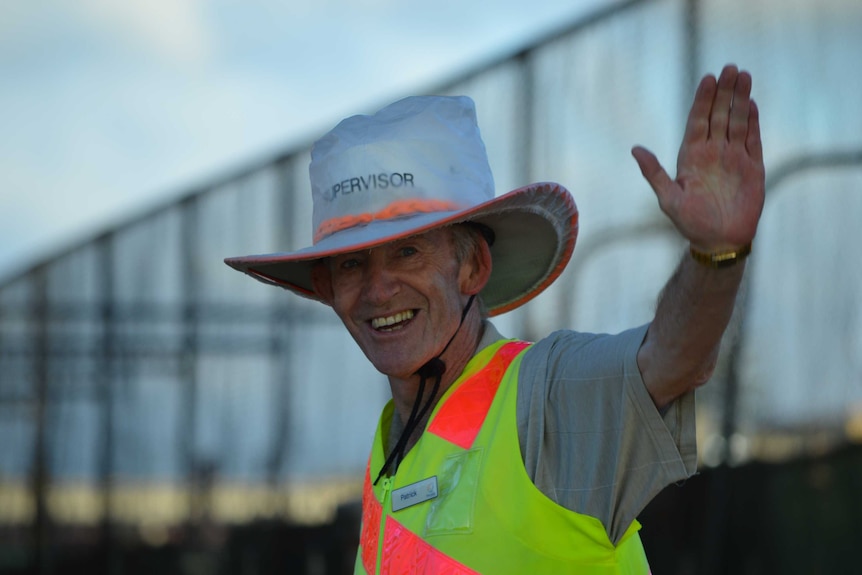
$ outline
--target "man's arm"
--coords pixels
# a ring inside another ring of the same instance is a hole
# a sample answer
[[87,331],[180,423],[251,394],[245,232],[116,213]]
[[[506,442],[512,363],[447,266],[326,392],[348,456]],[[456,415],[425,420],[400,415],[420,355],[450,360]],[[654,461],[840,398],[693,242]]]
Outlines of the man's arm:
[[[751,78],[747,72],[739,72],[735,66],[726,66],[718,79],[708,75],[700,82],[688,119],[678,158],[676,180],[671,179],[652,153],[640,146],[632,150],[643,174],[657,195],[660,207],[696,251],[709,254],[738,251],[754,239],[763,204],[765,172],[763,164],[758,108],[750,98]],[[654,319],[638,352],[637,362],[648,391],[657,407],[662,408],[687,391],[706,382],[714,369],[722,335],[729,321],[744,269],[744,262],[721,269],[713,268],[686,255],[662,292]]]

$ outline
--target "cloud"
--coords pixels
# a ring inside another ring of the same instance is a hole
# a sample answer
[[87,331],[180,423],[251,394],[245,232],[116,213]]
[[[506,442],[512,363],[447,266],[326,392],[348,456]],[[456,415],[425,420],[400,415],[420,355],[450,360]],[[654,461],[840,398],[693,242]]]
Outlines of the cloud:
[[7,0],[0,7],[0,59],[25,61],[38,55],[60,57],[70,48],[74,55],[91,50],[90,54],[114,57],[118,55],[151,58],[162,64],[169,63],[177,65],[200,64],[206,61],[214,51],[214,40],[204,0],[124,0],[120,3],[109,0],[78,0],[73,3],[55,0],[34,3],[27,0]]
[[121,3],[110,0],[78,0],[81,17],[97,31],[114,40],[145,51],[169,61],[189,64],[200,64],[213,52],[213,37],[207,24],[204,0],[125,0]]

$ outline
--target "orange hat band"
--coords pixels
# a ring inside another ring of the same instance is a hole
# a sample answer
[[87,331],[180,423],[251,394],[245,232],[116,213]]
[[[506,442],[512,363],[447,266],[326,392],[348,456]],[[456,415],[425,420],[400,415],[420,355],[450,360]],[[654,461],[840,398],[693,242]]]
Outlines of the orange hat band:
[[461,210],[462,206],[450,201],[427,199],[406,199],[392,202],[385,208],[377,212],[371,213],[352,214],[333,218],[323,221],[315,232],[313,240],[316,243],[334,233],[357,226],[366,225],[377,220],[387,220],[424,213],[449,212]]

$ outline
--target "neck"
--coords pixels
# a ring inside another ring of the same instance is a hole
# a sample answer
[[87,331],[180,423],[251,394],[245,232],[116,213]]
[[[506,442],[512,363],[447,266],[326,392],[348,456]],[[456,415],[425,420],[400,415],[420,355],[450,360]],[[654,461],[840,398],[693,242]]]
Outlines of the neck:
[[[468,311],[463,323],[449,346],[441,357],[446,366],[437,394],[431,406],[408,441],[408,448],[413,445],[421,434],[430,415],[439,400],[458,378],[471,358],[475,355],[484,328],[478,307],[477,305]],[[417,399],[420,385],[420,376],[415,374],[407,379],[389,377],[389,381],[396,413],[400,421],[399,428],[403,428]],[[426,384],[422,398],[423,404],[432,393],[432,385]]]

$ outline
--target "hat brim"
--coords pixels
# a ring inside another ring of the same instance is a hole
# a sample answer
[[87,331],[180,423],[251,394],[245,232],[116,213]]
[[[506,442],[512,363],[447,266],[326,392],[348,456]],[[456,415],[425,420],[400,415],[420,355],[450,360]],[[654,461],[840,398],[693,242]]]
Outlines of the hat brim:
[[373,222],[332,234],[311,247],[296,251],[226,258],[226,264],[262,282],[282,287],[307,298],[322,301],[312,284],[312,270],[318,260],[340,254],[369,249],[396,240],[420,234],[448,225],[470,221],[484,224],[494,231],[496,238],[491,250],[493,266],[491,276],[481,295],[490,316],[498,315],[519,307],[546,289],[563,271],[573,253],[578,231],[578,212],[572,196],[563,186],[553,183],[536,183],[513,191],[462,211],[433,213]]

